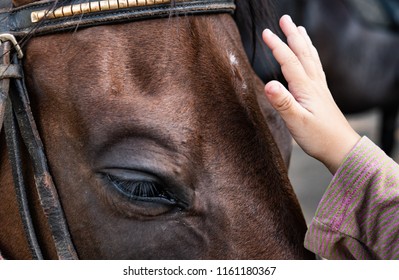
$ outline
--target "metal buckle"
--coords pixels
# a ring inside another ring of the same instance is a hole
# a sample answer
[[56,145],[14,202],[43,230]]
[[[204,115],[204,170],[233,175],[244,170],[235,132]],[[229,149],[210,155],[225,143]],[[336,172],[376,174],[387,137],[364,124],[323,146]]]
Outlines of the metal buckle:
[[22,50],[16,39],[14,35],[7,33],[2,33],[4,34],[0,34],[0,45],[3,43],[8,41],[12,43],[19,59],[22,59],[24,55],[23,54]]

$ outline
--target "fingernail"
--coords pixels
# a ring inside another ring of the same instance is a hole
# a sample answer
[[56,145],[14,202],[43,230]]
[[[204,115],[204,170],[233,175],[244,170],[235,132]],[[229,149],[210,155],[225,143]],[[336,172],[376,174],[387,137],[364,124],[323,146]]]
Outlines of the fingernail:
[[263,31],[268,35],[272,35],[274,33],[269,29],[267,28]]
[[291,22],[293,22],[292,18],[290,17],[292,16],[287,15],[287,19]]
[[307,32],[305,27],[301,26],[299,26],[298,29],[300,29],[303,33],[307,35]]
[[278,94],[280,92],[280,88],[279,84],[273,84],[271,89],[273,92],[273,94]]
[[277,94],[279,93],[279,89],[280,87],[278,83],[271,83],[270,85],[269,83],[268,89],[268,93],[271,94]]

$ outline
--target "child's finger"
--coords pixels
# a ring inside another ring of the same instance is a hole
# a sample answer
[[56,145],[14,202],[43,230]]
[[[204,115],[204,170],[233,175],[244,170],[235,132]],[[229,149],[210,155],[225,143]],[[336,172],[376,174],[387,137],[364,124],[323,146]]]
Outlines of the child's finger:
[[272,51],[274,57],[280,65],[283,74],[288,83],[297,84],[297,83],[304,84],[309,79],[301,63],[297,57],[294,53],[278,36],[273,33],[269,29],[263,30],[262,36],[264,41]]
[[297,123],[304,119],[304,116],[309,114],[309,112],[297,102],[291,93],[280,83],[276,81],[272,81],[267,83],[265,87],[265,93],[270,103],[276,111],[278,111],[281,116],[286,123],[289,128],[294,127],[301,124]]
[[298,28],[292,20],[290,16],[284,15],[280,20],[280,26],[287,38],[288,45],[298,58],[309,77],[313,78],[318,75],[318,70],[313,55],[312,51],[308,43],[306,38],[302,35]]
[[301,27],[298,27],[299,32],[304,38],[307,43],[309,48],[311,52],[312,57],[317,67],[317,70],[320,75],[320,77],[324,79],[325,78],[323,69],[321,61],[317,50],[314,46],[306,30],[303,26],[299,26]]

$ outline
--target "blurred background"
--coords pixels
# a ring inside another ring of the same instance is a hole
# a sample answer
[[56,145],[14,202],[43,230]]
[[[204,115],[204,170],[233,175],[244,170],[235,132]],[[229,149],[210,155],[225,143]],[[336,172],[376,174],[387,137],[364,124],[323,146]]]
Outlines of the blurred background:
[[[397,162],[399,162],[399,126],[398,119],[399,97],[399,0],[277,0],[279,15],[290,14],[296,23],[305,27],[318,51],[322,61],[330,89],[337,103],[357,132],[368,137],[378,145]],[[289,174],[293,186],[300,201],[307,223],[311,221],[320,200],[332,177],[328,170],[320,163],[307,155],[294,143]]]

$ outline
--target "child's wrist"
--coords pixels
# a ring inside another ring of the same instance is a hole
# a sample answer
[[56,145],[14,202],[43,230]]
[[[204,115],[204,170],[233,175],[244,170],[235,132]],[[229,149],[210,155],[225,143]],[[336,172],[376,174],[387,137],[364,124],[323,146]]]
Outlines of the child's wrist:
[[332,174],[335,174],[346,158],[356,145],[361,138],[361,136],[353,130],[347,135],[343,135],[333,145],[329,150],[329,155],[323,156],[324,160],[322,161]]

